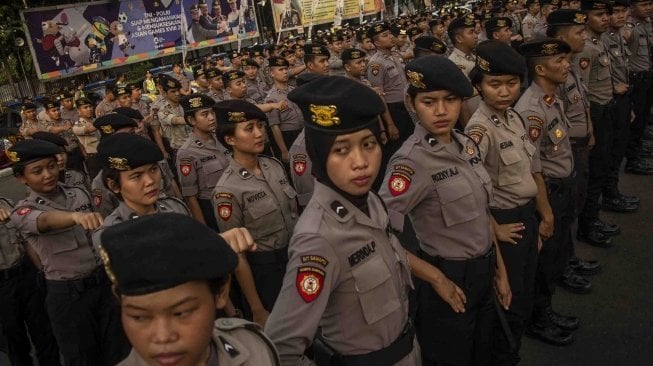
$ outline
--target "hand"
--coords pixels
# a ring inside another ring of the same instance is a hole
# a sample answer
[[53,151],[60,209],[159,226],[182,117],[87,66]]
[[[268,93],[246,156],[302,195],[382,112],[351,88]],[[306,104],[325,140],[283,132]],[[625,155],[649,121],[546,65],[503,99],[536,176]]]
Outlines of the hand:
[[538,254],[539,254],[543,246],[543,242],[542,238],[538,235],[537,250]]
[[618,95],[622,95],[626,93],[628,90],[630,85],[621,83],[619,84],[615,84],[614,89],[614,93]]
[[389,140],[396,141],[399,137],[399,132],[397,128],[394,124],[389,124],[386,131],[387,131],[387,135],[389,139]]
[[277,103],[277,109],[281,111],[282,111],[288,108],[288,104],[287,101],[281,101]]
[[540,222],[539,229],[539,233],[542,239],[542,240],[546,240],[550,238],[553,235],[554,231],[554,226],[553,219],[549,220],[543,220]]
[[7,210],[3,208],[0,208],[0,222],[8,220],[10,217],[10,211]]
[[591,149],[595,146],[596,142],[595,137],[593,132],[590,132],[588,144],[588,147]]
[[496,273],[494,281],[495,283],[495,290],[497,298],[504,309],[508,310],[511,304],[512,296],[511,290],[507,276],[508,275]]
[[247,229],[243,227],[238,227],[226,231],[219,234],[230,246],[234,252],[238,253],[256,250],[257,247],[251,235]]
[[289,163],[289,153],[286,149],[286,151],[282,151],[281,155],[281,159],[283,163]]
[[71,129],[72,127],[72,123],[70,121],[66,121],[63,126],[64,127],[64,131],[67,130]]
[[263,308],[259,309],[261,310],[254,310],[252,311],[253,315],[253,321],[258,324],[262,327],[264,328],[269,315],[269,312]]
[[375,87],[371,88],[380,96],[383,97],[385,94],[382,89],[381,87]]
[[512,244],[517,244],[517,240],[522,238],[522,235],[518,233],[526,229],[524,223],[512,223],[510,224],[505,224],[497,225],[495,229],[495,234],[497,239],[502,242],[506,242]]
[[82,226],[86,230],[94,230],[101,226],[103,221],[102,217],[99,213],[95,212],[87,213],[76,212],[72,214],[72,218],[75,223]]
[[454,312],[459,313],[464,313],[465,311],[464,305],[466,304],[466,297],[463,291],[456,285],[452,281],[445,277],[441,281],[437,283],[431,283],[432,287],[441,298],[451,306]]

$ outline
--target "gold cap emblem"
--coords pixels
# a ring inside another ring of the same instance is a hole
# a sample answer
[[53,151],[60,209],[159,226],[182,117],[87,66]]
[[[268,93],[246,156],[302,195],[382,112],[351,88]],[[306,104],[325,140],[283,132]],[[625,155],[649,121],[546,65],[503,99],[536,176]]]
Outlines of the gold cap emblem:
[[167,86],[170,88],[174,88],[176,87],[176,83],[172,80],[168,80],[167,82]]
[[587,14],[577,13],[576,12],[574,22],[578,24],[585,24],[587,19]]
[[115,132],[115,131],[111,125],[104,125],[100,127],[103,133],[106,134],[111,134]]
[[500,19],[498,20],[497,21],[497,27],[506,27],[507,25],[506,20],[504,19]]
[[554,133],[555,133],[555,137],[558,138],[558,139],[563,137],[563,133],[561,129],[557,128]]
[[128,160],[125,158],[109,157],[108,160],[109,164],[111,168],[120,171],[124,171],[129,170],[131,169],[129,165],[128,164]]
[[194,98],[189,99],[189,104],[190,108],[201,108],[203,104],[202,102],[202,98],[198,97],[194,97]]
[[19,162],[20,160],[17,153],[8,149],[5,149],[5,153],[8,158],[13,162]]
[[421,89],[426,89],[426,86],[423,81],[423,74],[411,70],[406,73],[409,82],[413,87]]
[[313,46],[312,49],[312,54],[318,55],[322,54],[321,49],[319,46]]
[[111,268],[111,263],[108,254],[101,244],[98,246],[100,258],[102,260],[104,268],[108,278],[109,278],[113,285],[117,285],[117,279]]
[[359,51],[352,51],[351,54],[351,58],[353,59],[357,59],[361,58],[361,55]]
[[556,43],[546,43],[548,44],[543,44],[541,51],[541,54],[546,55],[554,55],[558,53],[558,44]]
[[479,56],[477,56],[476,61],[476,65],[482,70],[488,72],[490,72],[490,63],[486,60],[482,58]]
[[340,124],[340,119],[337,115],[337,107],[334,105],[327,105],[329,106],[322,105],[318,105],[310,104],[309,107],[312,114],[312,122],[325,127],[329,127]]
[[246,121],[245,113],[243,112],[228,112],[228,121],[234,123],[238,123]]
[[466,26],[470,26],[475,24],[475,19],[474,15],[470,14],[469,14],[465,16],[464,21],[464,25]]

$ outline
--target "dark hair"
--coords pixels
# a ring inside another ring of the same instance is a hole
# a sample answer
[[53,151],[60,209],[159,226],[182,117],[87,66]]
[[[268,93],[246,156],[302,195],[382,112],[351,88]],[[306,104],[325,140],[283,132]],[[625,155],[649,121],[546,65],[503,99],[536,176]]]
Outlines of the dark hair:
[[108,183],[108,180],[111,179],[117,186],[119,189],[121,186],[121,182],[120,171],[110,168],[102,167],[102,182],[105,187],[111,192],[116,195],[116,196],[120,201],[124,201],[120,193],[115,193]]
[[233,147],[226,142],[226,136],[234,136],[236,128],[236,124],[226,123],[221,123],[218,121],[215,133],[218,140],[222,145],[230,151],[233,151]]
[[24,175],[25,165],[26,164],[18,163],[14,163],[12,167],[12,171],[14,176],[17,177]]
[[547,57],[527,57],[526,60],[528,79],[528,83],[530,84],[533,80],[536,74],[535,72],[535,68],[537,65],[541,65],[546,58]]
[[220,277],[207,280],[208,285],[212,295],[218,295],[220,292],[229,281],[230,279],[230,274],[228,274],[224,277]]
[[452,30],[447,30],[447,33],[453,45],[455,45],[457,44],[456,40],[456,36],[462,33],[466,28],[456,28]]
[[327,57],[328,60],[328,56],[324,55],[306,55],[305,53],[304,58],[304,63],[307,64],[310,62],[315,63],[315,59],[318,57]]
[[567,30],[569,26],[551,25],[547,25],[546,34],[548,37],[552,37],[554,38],[561,34],[563,30]]
[[416,59],[425,56],[438,54],[432,51],[419,48],[414,48],[413,52],[415,60]]

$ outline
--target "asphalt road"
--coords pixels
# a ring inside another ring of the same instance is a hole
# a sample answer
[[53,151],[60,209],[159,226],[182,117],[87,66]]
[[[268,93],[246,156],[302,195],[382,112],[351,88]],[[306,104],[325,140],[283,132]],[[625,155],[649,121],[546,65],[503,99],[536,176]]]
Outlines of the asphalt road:
[[[630,214],[602,213],[602,219],[607,222],[619,224],[623,233],[616,237],[614,247],[607,249],[595,248],[579,242],[576,247],[577,255],[582,258],[600,260],[604,267],[602,273],[591,277],[593,288],[591,293],[586,295],[575,295],[559,289],[554,298],[554,309],[563,314],[573,314],[581,318],[581,328],[575,332],[575,343],[567,347],[550,346],[524,337],[521,366],[581,366],[588,365],[609,366],[614,365],[637,366],[653,365],[653,219],[653,176],[639,176],[622,174],[620,186],[623,193],[638,195],[641,199],[641,207],[638,213]],[[18,200],[24,196],[25,188],[16,182],[12,176],[0,177],[0,195]],[[0,352],[0,366],[10,365],[5,356]]]

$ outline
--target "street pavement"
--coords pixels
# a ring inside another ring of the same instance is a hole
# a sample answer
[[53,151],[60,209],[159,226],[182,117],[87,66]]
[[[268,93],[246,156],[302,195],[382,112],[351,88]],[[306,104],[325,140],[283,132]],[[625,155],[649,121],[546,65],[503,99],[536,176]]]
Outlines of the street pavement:
[[[620,186],[623,193],[638,195],[641,199],[641,208],[637,213],[631,214],[602,213],[602,219],[606,222],[620,224],[623,233],[614,238],[614,247],[607,249],[597,248],[581,243],[576,244],[577,256],[586,259],[599,259],[603,265],[602,273],[591,277],[592,293],[585,295],[570,294],[559,288],[554,298],[554,309],[560,313],[580,316],[581,328],[574,333],[575,343],[568,347],[554,347],[525,337],[522,352],[522,366],[582,366],[586,365],[609,366],[613,365],[640,366],[653,365],[653,176],[639,176],[622,174]],[[10,175],[2,177],[0,173],[0,195],[19,201],[24,195],[26,189]],[[7,358],[0,352],[0,366],[10,365]]]

